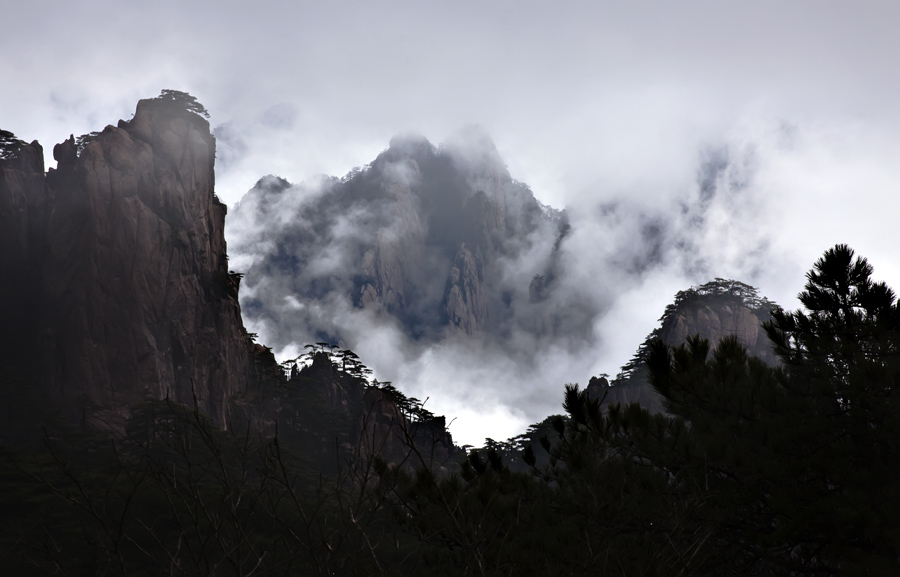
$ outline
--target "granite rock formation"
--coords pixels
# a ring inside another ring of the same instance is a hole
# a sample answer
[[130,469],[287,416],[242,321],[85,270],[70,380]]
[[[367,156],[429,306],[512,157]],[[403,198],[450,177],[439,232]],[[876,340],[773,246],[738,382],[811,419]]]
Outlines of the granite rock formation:
[[[340,179],[331,178],[296,186],[274,176],[261,179],[236,207],[229,224],[233,250],[240,255],[250,281],[243,303],[246,317],[265,325],[273,346],[284,346],[299,339],[290,331],[309,326],[315,340],[338,342],[347,337],[334,322],[338,299],[348,307],[370,312],[385,322],[396,322],[406,336],[429,342],[453,334],[501,334],[515,322],[535,323],[538,315],[551,316],[562,308],[536,301],[553,299],[553,265],[559,239],[565,227],[565,214],[540,205],[527,186],[512,179],[490,138],[479,129],[469,129],[437,148],[421,136],[398,136],[371,164]],[[589,331],[591,314],[580,316],[583,326],[552,319],[542,324],[563,332]],[[530,285],[535,275],[542,275],[541,300]],[[542,255],[518,266],[516,259],[529,251]]]
[[[41,264],[37,259],[43,242],[44,218],[46,202],[43,150],[39,142],[35,141],[16,150],[15,155],[5,159],[0,158],[0,272],[0,362],[0,366],[6,367],[29,356],[38,334],[32,321],[40,311],[40,302],[34,291],[40,277]],[[29,369],[34,370],[33,364]]]
[[[243,325],[238,297],[242,275],[229,271],[224,234],[226,207],[214,193],[215,140],[204,117],[178,103],[162,97],[139,102],[133,119],[77,139],[73,137],[53,148],[58,165],[44,174],[42,147],[35,141],[0,157],[0,315],[0,388],[20,388],[61,413],[68,422],[85,428],[124,432],[133,408],[147,401],[166,399],[198,408],[221,427],[245,431],[248,425],[258,432],[282,438],[322,470],[329,470],[344,457],[367,456],[365,443],[374,439],[387,462],[409,461],[411,438],[417,451],[440,449],[437,456],[443,463],[456,451],[440,417],[423,424],[402,414],[396,403],[358,376],[343,371],[320,353],[309,366],[287,378],[268,347],[253,342]],[[380,272],[379,304],[391,306],[391,294],[403,295],[403,255],[387,241],[371,255]]]
[[425,421],[411,419],[401,411],[394,400],[381,389],[370,387],[364,392],[362,410],[358,411],[351,438],[357,455],[364,458],[377,453],[388,465],[415,468],[424,467],[434,470],[448,471],[455,470],[457,458],[462,451],[454,445],[451,435],[447,432],[445,417],[438,417]]
[[128,408],[147,398],[171,398],[190,405],[195,401],[221,425],[227,425],[228,400],[258,380],[263,366],[275,364],[263,347],[254,347],[243,327],[237,295],[239,276],[229,275],[223,230],[226,208],[214,194],[215,141],[204,118],[171,102],[155,99],[139,101],[134,117],[82,139],[71,138],[53,148],[58,167],[44,174],[41,148],[35,141],[0,164],[0,263],[5,273],[0,285],[4,331],[2,369],[28,377],[72,419],[90,421],[93,426],[119,427],[128,414]]
[[304,356],[304,363],[286,362],[291,366],[287,380],[269,379],[258,388],[249,390],[235,399],[232,405],[232,421],[250,424],[259,431],[269,436],[277,435],[282,442],[300,453],[320,471],[336,473],[350,462],[368,462],[376,455],[390,465],[418,467],[425,466],[435,470],[453,470],[459,451],[446,428],[445,418],[429,415],[425,418],[403,410],[397,398],[408,400],[394,388],[372,383],[327,352],[319,351]]
[[761,323],[768,319],[757,310],[752,309],[745,303],[736,301],[705,304],[697,302],[681,306],[671,315],[664,319],[659,336],[666,343],[673,346],[680,344],[688,337],[698,334],[709,340],[712,347],[716,346],[723,337],[733,334],[747,349],[749,354],[758,357],[770,364],[776,363],[772,348]]
[[683,343],[687,337],[697,335],[709,340],[713,349],[724,336],[733,335],[747,348],[749,354],[758,357],[770,365],[776,364],[777,360],[762,325],[770,316],[770,312],[778,305],[758,296],[756,289],[738,281],[718,279],[678,293],[673,304],[669,305],[660,320],[662,324],[649,335],[632,359],[611,384],[605,377],[593,377],[587,387],[592,397],[602,399],[604,405],[637,403],[655,413],[664,412],[662,398],[648,382],[644,361],[647,348],[651,340],[658,338],[670,346],[677,346]]

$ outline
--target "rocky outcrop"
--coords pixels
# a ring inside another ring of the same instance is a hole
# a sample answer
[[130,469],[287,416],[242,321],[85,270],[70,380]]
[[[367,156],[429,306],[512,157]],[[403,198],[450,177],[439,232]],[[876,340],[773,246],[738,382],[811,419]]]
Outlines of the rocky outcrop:
[[313,389],[328,411],[332,411],[336,419],[351,424],[344,430],[334,430],[345,455],[364,460],[377,454],[389,464],[439,469],[449,467],[458,451],[447,429],[444,417],[433,417],[423,420],[404,413],[394,395],[404,396],[394,389],[386,389],[371,385],[362,377],[353,375],[351,370],[333,361],[326,352],[317,352],[312,357],[309,365],[293,373],[290,383]]
[[590,397],[600,400],[601,404],[606,407],[616,404],[623,406],[636,403],[653,413],[661,413],[665,411],[662,397],[646,381],[643,375],[639,378],[631,378],[612,386],[606,378],[592,376],[586,389]]
[[355,415],[361,411],[365,387],[365,383],[360,379],[351,377],[331,361],[326,353],[321,352],[314,355],[311,364],[298,372],[294,380],[301,379],[316,383],[321,390],[322,397],[330,409],[343,411],[349,415]]
[[[33,321],[42,308],[36,291],[42,265],[38,259],[44,240],[46,201],[43,153],[41,145],[35,141],[22,147],[10,158],[0,160],[0,328],[0,367],[9,367],[29,357],[38,333]],[[32,365],[27,368],[32,372],[36,367]]]
[[767,319],[743,303],[736,301],[731,303],[725,302],[714,304],[695,303],[681,307],[673,314],[665,318],[660,331],[660,338],[666,343],[674,346],[684,342],[687,337],[698,334],[710,341],[710,345],[714,348],[724,336],[733,335],[748,349],[749,354],[756,356],[771,364],[775,364],[775,357],[771,345],[760,323]]
[[772,366],[778,362],[761,323],[768,321],[775,304],[757,295],[756,289],[738,281],[715,279],[717,280],[678,293],[673,304],[668,306],[660,320],[662,325],[649,335],[634,357],[611,385],[605,378],[593,377],[587,388],[592,398],[602,399],[604,405],[638,403],[652,412],[664,412],[663,399],[649,383],[644,362],[648,346],[651,340],[658,338],[668,345],[673,347],[682,344],[687,337],[696,335],[708,339],[713,349],[724,336],[734,335],[746,347],[750,355],[756,356]]
[[[129,407],[149,398],[171,398],[188,405],[196,402],[221,425],[226,425],[229,399],[248,388],[274,360],[252,347],[243,326],[237,297],[240,277],[229,274],[224,236],[225,207],[214,194],[215,143],[206,120],[172,102],[156,99],[139,101],[134,117],[79,143],[73,137],[53,148],[58,165],[44,176],[39,144],[34,143],[0,166],[0,241],[6,274],[3,281],[2,317],[23,331],[13,346],[5,339],[4,369],[26,374],[71,417],[95,425],[116,428],[126,419]],[[9,357],[10,345],[19,356]]]
[[454,444],[443,417],[406,413],[397,400],[410,401],[395,389],[372,385],[354,369],[363,365],[334,359],[340,355],[320,351],[307,355],[302,368],[294,364],[287,382],[270,379],[259,388],[250,390],[236,398],[232,404],[232,421],[251,424],[256,430],[270,436],[277,435],[282,442],[314,463],[320,471],[336,472],[349,463],[365,464],[377,455],[390,465],[416,467],[425,466],[434,470],[452,470],[459,450]]
[[488,314],[484,283],[485,279],[483,259],[479,251],[474,254],[463,243],[456,256],[454,263],[450,270],[444,298],[444,309],[451,325],[460,329],[467,334],[474,334],[481,329],[488,319]]
[[362,406],[355,421],[352,436],[354,448],[363,458],[373,455],[382,455],[386,461],[395,465],[404,462],[410,451],[409,423],[396,404],[386,392],[376,388],[365,390]]
[[[366,383],[358,357],[345,350],[339,366],[322,349],[311,356],[309,365],[286,378],[269,348],[252,342],[242,323],[238,296],[242,275],[229,271],[223,232],[226,208],[214,194],[215,141],[205,120],[190,109],[161,98],[140,101],[133,119],[77,139],[72,137],[53,148],[58,165],[45,175],[41,145],[19,143],[12,154],[4,147],[0,162],[0,296],[0,395],[27,388],[27,401],[61,412],[68,422],[92,429],[125,432],[132,409],[163,398],[200,409],[222,427],[279,437],[285,448],[323,472],[337,473],[350,459],[365,459],[377,453],[388,462],[444,467],[456,451],[442,418],[405,415],[395,399],[406,399],[394,388],[389,393]],[[407,307],[409,271],[419,260],[418,248],[383,230],[363,254],[363,272],[373,280],[361,297],[364,306],[382,307],[387,314],[402,313]],[[409,190],[394,181],[383,189],[400,213],[409,236],[419,234],[414,215],[401,207],[411,205]],[[0,418],[8,425],[13,421],[9,407]]]
[[443,417],[436,417],[427,421],[410,420],[399,408],[394,400],[383,390],[370,386],[364,393],[362,409],[358,414],[351,437],[356,454],[363,458],[378,454],[388,465],[415,468],[424,467],[434,470],[452,471],[456,465],[456,457],[461,451],[454,444]]

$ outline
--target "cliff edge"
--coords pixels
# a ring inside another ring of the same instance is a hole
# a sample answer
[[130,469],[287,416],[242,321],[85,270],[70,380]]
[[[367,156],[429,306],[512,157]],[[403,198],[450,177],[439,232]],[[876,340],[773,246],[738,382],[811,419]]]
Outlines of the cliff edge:
[[204,117],[177,102],[162,97],[139,101],[133,119],[77,139],[71,137],[53,148],[58,166],[44,174],[41,146],[35,141],[0,162],[0,264],[5,272],[0,282],[0,319],[6,328],[0,344],[0,370],[31,383],[60,407],[66,416],[94,426],[117,428],[128,416],[128,408],[148,398],[169,398],[192,406],[195,401],[222,426],[227,426],[227,400],[259,381],[266,366],[275,366],[266,349],[252,344],[242,323],[238,295],[239,275],[229,274],[223,230],[227,209],[214,194],[215,140]]

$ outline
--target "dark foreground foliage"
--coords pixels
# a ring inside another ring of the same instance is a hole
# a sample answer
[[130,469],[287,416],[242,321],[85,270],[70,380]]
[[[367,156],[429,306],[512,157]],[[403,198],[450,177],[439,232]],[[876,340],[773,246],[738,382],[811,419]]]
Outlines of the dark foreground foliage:
[[837,246],[816,263],[801,298],[805,311],[774,313],[766,328],[782,364],[777,369],[749,356],[737,340],[727,337],[715,349],[697,336],[673,349],[656,340],[649,346],[647,362],[653,385],[665,398],[669,415],[652,415],[636,405],[604,408],[576,385],[566,386],[563,415],[541,424],[542,462],[527,445],[522,458],[530,468],[510,467],[498,446],[470,452],[457,474],[388,463],[376,456],[347,457],[326,475],[281,437],[261,438],[250,430],[221,432],[197,411],[158,400],[136,409],[125,434],[112,438],[57,428],[40,450],[2,452],[2,564],[14,574],[127,575],[900,575],[900,495],[894,486],[900,476],[900,410],[896,389],[900,375],[900,313],[892,290],[871,280],[872,268],[845,246]]

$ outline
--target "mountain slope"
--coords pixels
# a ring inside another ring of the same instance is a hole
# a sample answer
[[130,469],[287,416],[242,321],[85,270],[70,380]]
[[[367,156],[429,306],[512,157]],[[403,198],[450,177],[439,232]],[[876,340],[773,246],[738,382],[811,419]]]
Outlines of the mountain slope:
[[334,320],[349,310],[365,311],[384,323],[396,323],[407,337],[430,342],[453,334],[501,336],[522,329],[532,333],[587,333],[591,315],[575,317],[554,302],[555,254],[566,226],[564,214],[541,206],[527,186],[512,180],[489,137],[477,129],[469,129],[437,148],[420,136],[397,137],[371,164],[342,178],[295,186],[277,177],[263,177],[235,208],[229,227],[237,266],[246,268],[248,282],[243,312],[253,321],[263,324],[273,347],[301,341],[298,327],[308,327],[305,339],[335,342],[348,338],[347,330]]

